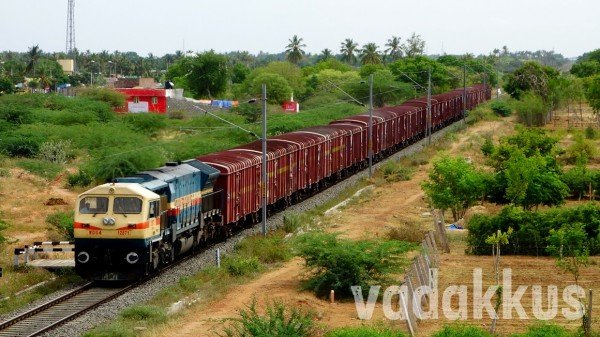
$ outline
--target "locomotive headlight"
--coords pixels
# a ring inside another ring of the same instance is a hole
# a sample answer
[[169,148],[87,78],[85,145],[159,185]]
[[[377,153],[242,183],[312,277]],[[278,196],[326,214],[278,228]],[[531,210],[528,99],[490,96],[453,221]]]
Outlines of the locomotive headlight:
[[115,225],[115,223],[116,223],[114,218],[110,218],[108,217],[103,219],[103,224],[106,225]]
[[80,263],[84,264],[88,262],[89,262],[90,258],[89,254],[87,252],[83,251],[82,251],[78,253],[77,257],[77,261]]
[[137,253],[133,252],[131,252],[127,254],[125,258],[128,263],[130,264],[134,264],[138,262],[139,261],[139,257]]

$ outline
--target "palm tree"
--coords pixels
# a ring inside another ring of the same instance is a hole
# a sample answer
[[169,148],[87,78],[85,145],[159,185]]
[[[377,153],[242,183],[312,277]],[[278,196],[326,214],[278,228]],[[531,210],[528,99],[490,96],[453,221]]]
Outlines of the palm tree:
[[38,45],[36,45],[31,47],[27,53],[28,57],[29,57],[29,61],[26,67],[25,72],[28,73],[32,71],[33,69],[33,75],[35,78],[35,67],[38,61],[41,56],[42,52]]
[[356,63],[356,59],[355,52],[358,46],[357,42],[356,44],[352,39],[345,39],[345,41],[341,43],[341,46],[340,51],[342,54],[342,60],[343,60],[349,64],[353,64]]
[[327,48],[322,51],[320,56],[320,60],[325,60],[333,57],[332,52],[332,51]]
[[401,57],[402,57],[402,53],[400,41],[401,39],[400,37],[392,36],[392,38],[387,40],[388,41],[385,46],[388,47],[385,51],[386,54],[390,57],[392,61],[394,61]]
[[286,47],[285,51],[287,55],[286,56],[287,60],[295,64],[297,64],[302,58],[305,53],[301,48],[306,47],[306,45],[302,43],[303,39],[297,37],[299,36],[295,35],[289,40],[289,44]]
[[362,65],[369,64],[377,64],[381,63],[381,58],[378,51],[378,46],[374,43],[366,43],[368,44],[364,45],[360,52],[361,60]]

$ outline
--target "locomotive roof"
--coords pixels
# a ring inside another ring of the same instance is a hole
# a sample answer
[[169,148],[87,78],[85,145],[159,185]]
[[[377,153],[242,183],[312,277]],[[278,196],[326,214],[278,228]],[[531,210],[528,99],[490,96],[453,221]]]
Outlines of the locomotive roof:
[[79,195],[79,198],[83,196],[92,195],[135,195],[140,196],[146,199],[155,199],[160,197],[157,194],[143,187],[139,184],[135,183],[107,183],[95,187]]

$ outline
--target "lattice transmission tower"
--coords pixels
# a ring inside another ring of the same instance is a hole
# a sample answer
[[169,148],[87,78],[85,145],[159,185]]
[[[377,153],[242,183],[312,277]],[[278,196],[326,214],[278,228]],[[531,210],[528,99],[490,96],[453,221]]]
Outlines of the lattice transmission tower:
[[75,37],[74,14],[74,7],[75,5],[74,0],[68,0],[68,13],[67,20],[66,43],[66,54],[74,57],[73,53],[75,48]]

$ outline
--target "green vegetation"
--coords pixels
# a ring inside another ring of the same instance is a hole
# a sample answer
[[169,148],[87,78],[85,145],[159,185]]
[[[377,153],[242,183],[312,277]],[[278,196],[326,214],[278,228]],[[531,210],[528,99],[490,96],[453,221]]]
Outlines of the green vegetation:
[[498,115],[502,117],[507,117],[511,115],[512,111],[512,107],[510,103],[505,100],[495,100],[490,103],[490,105],[491,109]]
[[34,159],[21,159],[16,162],[16,165],[31,173],[39,176],[49,180],[54,180],[63,170],[63,166],[55,163],[42,160]]
[[442,330],[437,332],[432,335],[432,337],[492,337],[493,335],[479,327],[463,326],[456,325],[454,326],[445,326]]
[[361,286],[364,293],[368,293],[369,285],[374,284],[386,285],[390,283],[390,274],[402,272],[402,267],[406,262],[404,254],[415,247],[411,244],[398,241],[355,241],[339,238],[337,234],[332,234],[320,232],[310,232],[297,237],[295,244],[297,254],[305,259],[307,267],[311,276],[305,283],[305,288],[311,290],[321,297],[329,296],[330,290],[334,290],[337,298],[352,298],[351,286]]
[[382,327],[346,327],[332,330],[325,334],[325,337],[402,337],[407,336],[403,333],[390,328]]
[[485,186],[486,176],[482,173],[476,171],[473,165],[463,158],[453,158],[445,156],[433,163],[433,167],[429,174],[429,180],[423,183],[422,187],[426,195],[431,201],[434,207],[444,210],[450,209],[454,219],[456,221],[463,217],[467,209],[483,198],[485,190]]
[[467,252],[471,254],[482,255],[490,254],[489,246],[485,242],[485,238],[494,234],[497,230],[506,231],[510,228],[513,228],[512,239],[505,249],[503,254],[518,255],[546,255],[550,253],[546,248],[552,230],[558,230],[565,224],[581,224],[586,238],[583,242],[591,255],[600,254],[600,206],[593,203],[572,207],[560,207],[538,212],[527,211],[520,207],[508,206],[504,208],[496,215],[475,215],[468,223],[469,232],[467,239],[468,247]]
[[382,172],[384,179],[388,182],[406,181],[410,180],[414,172],[414,170],[401,164],[400,161],[389,161],[384,164],[382,168]]
[[293,307],[289,308],[280,302],[273,302],[267,306],[265,314],[261,316],[256,307],[256,302],[252,302],[247,308],[239,311],[239,318],[234,319],[234,324],[225,330],[225,336],[230,337],[247,337],[258,336],[289,337],[303,337],[312,336],[315,331],[315,324],[313,320],[313,314]]
[[6,240],[6,238],[2,235],[2,231],[8,228],[9,226],[6,222],[0,219],[0,247]]
[[63,240],[69,241],[74,239],[74,231],[73,227],[74,211],[65,212],[59,211],[54,213],[47,216],[45,222],[49,225],[51,230],[57,231]]

